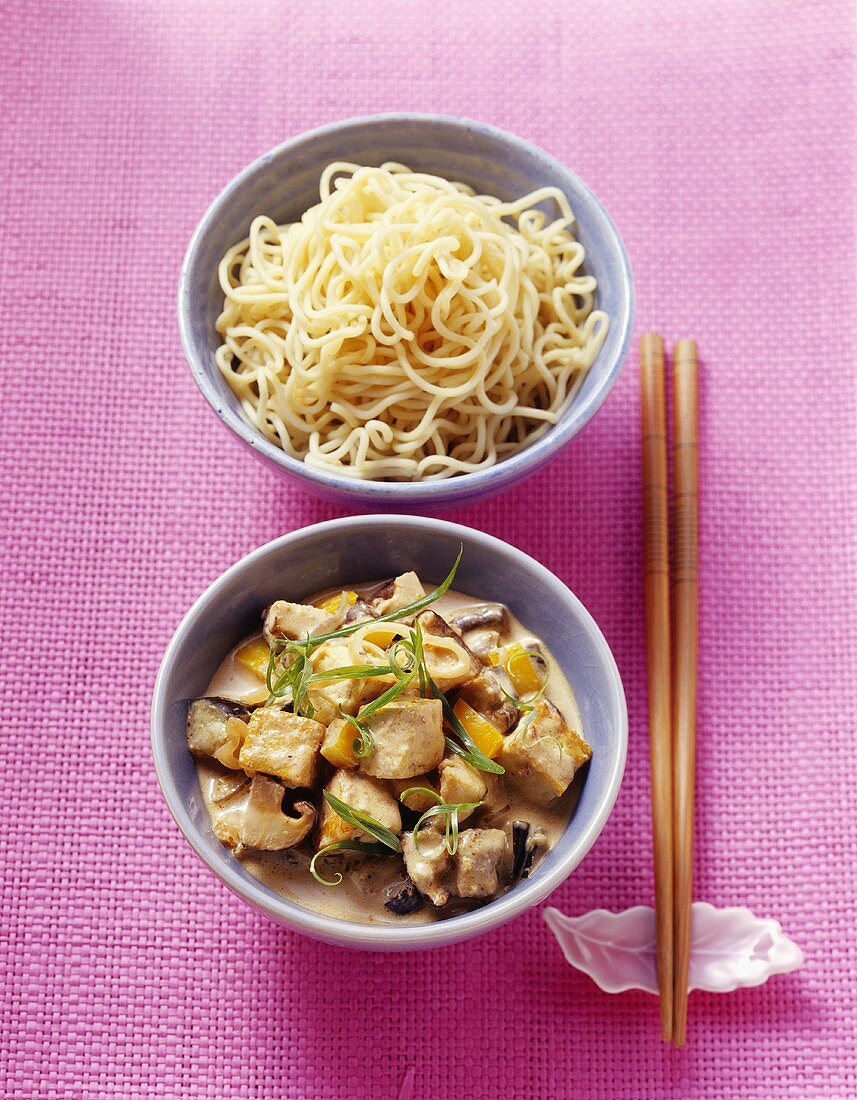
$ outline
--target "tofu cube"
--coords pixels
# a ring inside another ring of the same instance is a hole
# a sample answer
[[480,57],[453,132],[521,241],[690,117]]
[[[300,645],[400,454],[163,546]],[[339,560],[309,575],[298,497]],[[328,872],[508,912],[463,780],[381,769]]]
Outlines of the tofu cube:
[[[363,680],[351,679],[321,681],[312,686],[308,693],[310,702],[314,708],[313,718],[327,726],[340,716],[340,708],[350,714],[354,714],[359,706],[362,694]],[[313,670],[319,673],[354,664],[346,644],[335,640],[320,645],[313,655]]]
[[566,724],[558,710],[546,700],[540,700],[532,715],[525,715],[512,733],[506,739],[497,759],[506,770],[507,775],[524,794],[535,802],[545,804],[562,795],[568,788],[578,768],[590,759],[592,751],[586,741]]
[[322,608],[280,600],[270,605],[265,613],[264,622],[264,636],[269,645],[275,640],[288,639],[302,641],[308,636],[324,633],[327,628],[334,629],[335,618]]
[[[449,755],[442,760],[438,768],[440,783],[440,795],[443,801],[448,804],[479,803],[484,799],[487,793],[487,786],[483,773],[456,755]],[[465,821],[475,810],[459,812],[459,821]]]
[[506,860],[507,839],[505,833],[498,829],[470,829],[460,832],[458,850],[455,857],[454,885],[456,895],[463,898],[482,898],[494,896],[500,888],[500,871]]
[[376,616],[385,615],[391,612],[398,611],[426,596],[425,590],[416,573],[410,571],[397,577],[392,581],[383,586],[375,595],[371,602],[372,613]]
[[370,716],[367,723],[374,741],[374,749],[360,760],[360,769],[368,775],[386,779],[409,778],[433,770],[441,761],[445,748],[442,705],[440,699],[397,699]]
[[404,863],[409,876],[419,891],[430,899],[433,904],[439,907],[446,904],[450,896],[449,886],[446,880],[450,864],[450,859],[445,846],[445,837],[430,829],[421,829],[418,849],[413,833],[406,833],[402,842]]
[[[398,835],[402,827],[398,804],[392,794],[383,783],[352,770],[340,769],[335,772],[325,789],[350,807],[369,815]],[[371,841],[372,837],[349,823],[343,821],[329,805],[326,800],[322,799],[318,848],[340,841],[358,839]]]
[[248,731],[239,754],[240,765],[250,774],[261,773],[278,777],[290,788],[310,787],[315,780],[318,751],[326,729],[321,723],[274,708],[260,708],[253,713],[248,722]]

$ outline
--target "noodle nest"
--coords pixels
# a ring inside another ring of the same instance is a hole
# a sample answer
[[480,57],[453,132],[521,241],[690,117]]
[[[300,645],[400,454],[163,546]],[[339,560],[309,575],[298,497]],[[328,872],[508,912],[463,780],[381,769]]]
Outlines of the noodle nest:
[[216,327],[222,339],[216,361],[251,423],[286,453],[314,468],[355,478],[404,481],[435,480],[484,469],[532,443],[561,417],[603,344],[609,325],[607,314],[594,308],[596,280],[582,271],[585,250],[572,234],[573,214],[566,196],[557,188],[543,188],[511,203],[475,193],[468,187],[391,162],[374,168],[334,162],[321,174],[320,200],[295,223],[279,225],[264,215],[254,219],[248,236],[225,253],[218,272],[225,302]]

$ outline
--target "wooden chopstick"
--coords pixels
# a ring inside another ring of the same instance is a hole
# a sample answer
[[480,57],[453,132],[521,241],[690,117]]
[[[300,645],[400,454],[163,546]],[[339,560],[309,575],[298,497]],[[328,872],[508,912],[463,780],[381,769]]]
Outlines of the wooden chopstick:
[[689,965],[691,936],[692,860],[697,695],[698,611],[698,371],[696,342],[682,339],[675,347],[673,357],[673,468],[674,482],[673,505],[674,527],[672,588],[673,613],[673,697],[672,710],[674,837],[674,1004],[673,1041],[677,1047],[683,1046],[686,1038]]
[[673,1007],[674,985],[673,960],[674,919],[673,914],[673,829],[671,696],[670,677],[670,608],[665,377],[663,340],[658,334],[646,334],[641,338],[639,348],[642,397],[645,598],[647,637],[647,668],[657,940],[657,967],[662,1036],[669,1042],[673,1034]]

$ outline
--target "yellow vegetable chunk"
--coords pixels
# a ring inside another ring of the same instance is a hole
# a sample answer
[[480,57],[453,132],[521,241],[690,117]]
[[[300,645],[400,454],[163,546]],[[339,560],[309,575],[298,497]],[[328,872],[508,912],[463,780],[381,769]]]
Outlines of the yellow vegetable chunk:
[[489,657],[490,663],[495,666],[502,664],[511,681],[514,688],[520,698],[540,691],[543,686],[543,680],[532,656],[519,642],[513,644],[491,653]]
[[[397,799],[401,800],[402,793],[410,788],[421,787],[432,790],[436,790],[437,782],[428,775],[423,775],[404,779],[397,779],[389,780],[388,783],[395,792]],[[414,793],[407,798],[404,804],[410,809],[419,813],[423,813],[433,805],[437,804],[436,800],[423,793]]]
[[235,663],[262,679],[266,679],[270,656],[270,649],[264,637],[258,637],[242,645],[235,653]]
[[353,744],[357,736],[357,732],[353,726],[344,719],[335,719],[328,727],[320,749],[321,755],[337,768],[353,768],[357,766],[358,760],[353,750]]
[[356,602],[358,597],[356,592],[352,591],[344,591],[328,598],[322,602],[319,606],[322,610],[332,615],[338,610],[342,596],[345,596],[347,606],[353,606]]
[[386,650],[399,635],[397,631],[386,629],[381,627],[367,632],[364,636],[365,641],[375,645],[382,649]]
[[475,710],[463,699],[459,699],[453,709],[456,717],[478,748],[487,756],[493,759],[499,752],[503,744],[503,737],[494,725]]

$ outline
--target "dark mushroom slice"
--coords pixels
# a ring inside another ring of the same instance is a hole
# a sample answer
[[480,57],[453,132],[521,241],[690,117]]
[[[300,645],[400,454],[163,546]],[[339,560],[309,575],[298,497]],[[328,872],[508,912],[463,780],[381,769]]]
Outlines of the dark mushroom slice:
[[528,822],[516,820],[511,824],[513,856],[511,876],[512,883],[516,882],[522,877],[527,855],[527,843],[530,827]]
[[501,733],[505,733],[516,724],[520,716],[518,708],[503,691],[500,682],[492,668],[483,668],[480,673],[462,687],[459,692],[458,698],[462,699],[480,714],[489,720]]
[[249,709],[239,704],[221,697],[204,697],[191,701],[188,708],[187,727],[187,738],[189,750],[193,755],[212,757],[227,742],[226,724],[231,717],[246,720],[249,716]]
[[512,861],[511,884],[527,878],[533,866],[535,858],[540,849],[546,847],[546,839],[540,830],[535,830],[531,835],[531,824],[525,821],[515,820],[511,824],[513,857]]
[[390,578],[384,581],[367,593],[367,599],[370,604],[377,600],[388,599],[394,594],[395,578]]
[[344,624],[349,624],[354,622],[367,621],[371,620],[374,616],[371,608],[368,602],[360,597],[349,607],[346,612],[343,620]]
[[425,904],[425,899],[410,878],[406,878],[404,883],[398,882],[388,889],[397,891],[385,903],[385,907],[393,913],[399,916],[409,915],[419,910]]
[[450,616],[449,621],[460,633],[465,634],[471,631],[481,629],[494,629],[504,636],[509,630],[509,611],[503,604],[492,603],[487,604],[464,607]]

